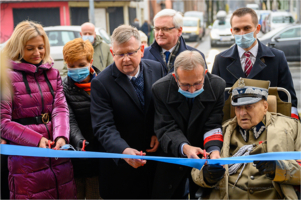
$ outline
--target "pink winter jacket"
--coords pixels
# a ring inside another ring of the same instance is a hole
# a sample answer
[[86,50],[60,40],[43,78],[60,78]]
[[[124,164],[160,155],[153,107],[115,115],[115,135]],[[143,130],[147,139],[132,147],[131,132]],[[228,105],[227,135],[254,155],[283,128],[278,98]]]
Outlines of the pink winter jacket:
[[[62,82],[58,70],[52,68],[53,63],[51,64],[46,63],[39,66],[38,68],[34,65],[26,63],[11,62],[13,70],[10,71],[10,75],[13,89],[13,95],[7,100],[1,102],[1,137],[5,139],[11,144],[38,147],[40,139],[43,137],[55,141],[58,137],[62,137],[69,143],[69,111],[63,91]],[[72,199],[76,198],[76,189],[73,174],[73,168],[70,159],[61,159],[38,157],[8,156],[10,198],[15,199]],[[17,119],[40,116],[43,113],[49,113],[53,119],[46,124],[37,124],[23,125],[12,120]],[[46,75],[53,89],[52,94],[46,80]]]

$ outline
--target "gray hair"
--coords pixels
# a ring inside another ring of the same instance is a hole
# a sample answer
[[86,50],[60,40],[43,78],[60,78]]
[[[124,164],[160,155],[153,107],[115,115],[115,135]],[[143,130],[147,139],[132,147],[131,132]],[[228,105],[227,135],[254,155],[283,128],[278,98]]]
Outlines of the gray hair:
[[162,17],[169,16],[173,17],[173,25],[177,28],[183,27],[183,18],[180,12],[178,12],[172,9],[164,9],[162,10],[156,14],[153,20],[155,21],[155,19]]
[[182,52],[176,57],[176,59],[174,65],[174,71],[177,78],[178,80],[178,76],[177,71],[180,67],[183,70],[191,71],[199,65],[201,65],[204,69],[204,74],[205,72],[205,62],[201,54],[197,51],[194,51],[186,50]]
[[136,28],[129,25],[120,25],[114,30],[111,37],[112,43],[112,44],[116,42],[118,44],[122,44],[128,41],[133,37],[139,42],[139,47],[141,44],[140,34]]

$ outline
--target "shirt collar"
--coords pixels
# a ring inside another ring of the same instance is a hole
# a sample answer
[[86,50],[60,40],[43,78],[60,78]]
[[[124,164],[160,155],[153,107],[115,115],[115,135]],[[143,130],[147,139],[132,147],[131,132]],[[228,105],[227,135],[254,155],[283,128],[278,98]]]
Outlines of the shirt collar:
[[[258,41],[257,41],[255,46],[251,49],[248,51],[255,57],[256,57],[258,52]],[[245,51],[244,49],[237,45],[239,56],[241,59],[243,55],[244,55]]]
[[176,45],[171,48],[172,49],[167,50],[163,48],[162,49],[163,54],[167,51],[169,51],[171,54],[174,49]]
[[136,76],[133,76],[127,75],[130,81],[133,77],[137,78],[140,72],[140,64],[138,67],[138,72],[134,75]]

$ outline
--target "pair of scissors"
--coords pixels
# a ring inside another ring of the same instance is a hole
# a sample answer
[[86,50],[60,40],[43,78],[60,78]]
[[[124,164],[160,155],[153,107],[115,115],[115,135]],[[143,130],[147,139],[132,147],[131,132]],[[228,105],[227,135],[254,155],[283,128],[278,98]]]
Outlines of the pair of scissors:
[[50,140],[48,140],[48,148],[51,149],[51,146],[55,144],[55,142]]

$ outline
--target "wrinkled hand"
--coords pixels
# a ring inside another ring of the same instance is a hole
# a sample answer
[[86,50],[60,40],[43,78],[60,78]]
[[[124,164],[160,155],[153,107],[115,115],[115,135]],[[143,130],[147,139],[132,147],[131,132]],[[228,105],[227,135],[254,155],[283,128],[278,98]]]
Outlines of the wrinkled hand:
[[7,144],[7,141],[1,138],[0,139],[0,144]]
[[274,179],[275,176],[276,164],[277,161],[254,161],[254,164],[256,164],[256,168],[258,169],[261,174],[266,174],[266,176],[272,179]]
[[150,145],[151,149],[147,149],[146,152],[151,152],[149,153],[156,152],[159,146],[159,142],[157,138],[158,137],[153,135],[151,138],[151,140]]
[[[134,168],[137,168],[144,165],[145,163],[146,165],[146,160],[137,159],[133,159],[125,158],[124,159],[128,164]],[[123,152],[123,154],[134,155],[140,155],[140,152],[135,149],[131,148],[126,148]],[[144,153],[141,155],[145,156],[146,154]]]
[[56,140],[55,147],[52,149],[57,150],[61,149],[60,148],[66,144],[66,142],[64,138],[59,138]]
[[223,178],[225,173],[225,168],[224,170],[223,166],[217,164],[213,164],[211,165],[205,165],[203,168],[203,174],[205,182],[209,185],[214,185]]
[[183,147],[183,151],[185,155],[189,158],[192,158],[199,159],[198,155],[201,154],[203,154],[203,150],[201,148],[188,145],[189,144],[185,144]]
[[[75,148],[77,151],[81,151],[83,146],[83,141],[85,140],[82,139],[78,141]],[[89,143],[88,141],[85,141],[85,147],[90,144]]]
[[220,153],[217,149],[216,151],[211,152],[210,157],[210,159],[218,159],[222,157],[220,157]]
[[42,137],[39,143],[38,147],[43,148],[47,148],[48,143],[48,139],[44,137]]

